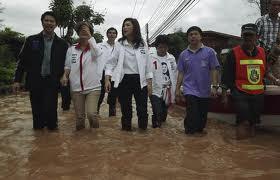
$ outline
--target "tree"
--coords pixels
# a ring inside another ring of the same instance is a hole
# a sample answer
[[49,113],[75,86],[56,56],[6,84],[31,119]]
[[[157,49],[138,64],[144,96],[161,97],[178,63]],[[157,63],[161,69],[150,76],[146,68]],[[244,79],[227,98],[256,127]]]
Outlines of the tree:
[[100,13],[96,12],[95,13],[93,9],[90,5],[82,4],[84,5],[77,6],[75,10],[74,11],[74,22],[76,23],[82,21],[86,21],[90,23],[95,25],[99,25],[103,23],[104,23],[104,15]]
[[24,40],[24,38],[22,34],[18,32],[13,31],[9,28],[6,27],[5,29],[0,31],[0,90],[1,92],[4,87],[4,89],[6,88],[12,83],[15,69],[16,65],[16,60]]
[[97,32],[93,34],[93,36],[95,39],[97,43],[99,43],[103,41],[104,37],[103,35],[102,35],[98,32]]
[[187,38],[185,33],[181,31],[183,30],[181,29],[179,29],[179,30],[172,34],[168,34],[169,42],[169,52],[174,55],[174,58],[175,56],[176,60],[178,60],[180,53],[185,49],[186,49],[187,46],[186,39]]
[[23,34],[20,33],[12,30],[11,28],[5,27],[5,29],[1,30],[0,33],[0,45],[3,46],[7,46],[7,50],[8,49],[11,51],[12,55],[13,58],[8,58],[8,60],[15,60],[17,57],[24,42],[24,38]]
[[73,0],[51,0],[49,7],[55,14],[57,18],[57,24],[60,29],[60,36],[64,36],[64,32],[65,28],[66,28],[72,23],[73,19]]
[[254,6],[258,9],[258,11],[262,16],[265,12],[266,10],[267,12],[267,7],[264,7],[266,4],[267,6],[268,0],[246,0],[248,3]]

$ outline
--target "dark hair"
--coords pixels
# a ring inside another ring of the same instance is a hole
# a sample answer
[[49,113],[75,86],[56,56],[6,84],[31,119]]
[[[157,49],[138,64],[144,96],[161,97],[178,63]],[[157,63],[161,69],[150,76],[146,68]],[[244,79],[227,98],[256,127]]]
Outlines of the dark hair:
[[75,30],[78,35],[79,35],[80,29],[81,31],[82,26],[87,26],[89,28],[90,32],[90,33],[92,36],[94,32],[93,27],[90,23],[83,21],[79,22],[78,22],[75,27]]
[[156,37],[155,43],[155,47],[158,47],[160,43],[161,44],[167,44],[165,45],[169,46],[169,39],[167,35],[160,35]]
[[188,35],[191,31],[198,31],[200,33],[201,37],[203,33],[200,27],[196,26],[194,26],[190,27],[187,31],[187,37]]
[[124,33],[123,28],[126,21],[130,21],[132,23],[133,27],[133,34],[134,38],[133,40],[134,48],[139,48],[139,46],[144,46],[144,42],[142,37],[141,34],[140,26],[138,20],[133,18],[127,18],[123,21],[122,28],[122,36],[118,41],[122,43],[124,43],[122,42],[128,38],[124,35]]
[[55,20],[56,24],[57,23],[57,19],[56,16],[53,11],[48,11],[44,12],[41,16],[41,21],[43,24],[43,19],[47,16],[52,16]]
[[112,30],[116,32],[116,35],[118,35],[118,31],[113,27],[110,27],[108,30],[107,28],[106,35],[110,32],[108,31],[112,31]]

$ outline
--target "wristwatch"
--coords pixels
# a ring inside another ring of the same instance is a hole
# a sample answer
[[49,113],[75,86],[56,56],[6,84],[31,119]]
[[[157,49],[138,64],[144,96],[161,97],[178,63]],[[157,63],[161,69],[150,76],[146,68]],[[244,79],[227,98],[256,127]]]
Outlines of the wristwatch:
[[212,85],[212,88],[218,89],[219,87],[219,85]]

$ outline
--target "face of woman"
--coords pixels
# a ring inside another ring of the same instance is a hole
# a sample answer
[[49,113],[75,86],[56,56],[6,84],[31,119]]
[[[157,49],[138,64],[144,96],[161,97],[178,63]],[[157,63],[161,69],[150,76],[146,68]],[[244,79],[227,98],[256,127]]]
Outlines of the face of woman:
[[90,34],[90,30],[88,26],[84,25],[80,28],[82,29],[79,31],[79,37],[82,38],[88,38],[88,37]]
[[127,36],[132,36],[133,34],[133,26],[132,22],[128,21],[127,20],[124,24],[123,29],[124,36],[129,37]]

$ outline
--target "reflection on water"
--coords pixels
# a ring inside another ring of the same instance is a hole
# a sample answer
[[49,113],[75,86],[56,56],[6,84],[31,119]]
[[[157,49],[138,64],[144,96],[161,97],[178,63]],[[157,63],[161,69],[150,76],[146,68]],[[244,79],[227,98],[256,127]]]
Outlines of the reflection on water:
[[[280,132],[273,130],[259,130],[256,138],[250,140],[238,141],[234,140],[234,126],[210,120],[207,128],[208,134],[204,137],[188,137],[183,132],[183,122],[184,110],[178,107],[173,107],[168,117],[167,122],[161,129],[153,129],[149,127],[147,132],[138,131],[136,127],[133,132],[126,132],[120,131],[120,111],[116,118],[107,118],[107,105],[103,104],[101,115],[101,127],[96,130],[85,129],[79,132],[74,131],[75,126],[73,110],[69,112],[59,111],[59,131],[51,133],[46,130],[36,132],[32,130],[32,119],[28,95],[23,94],[16,96],[3,96],[0,100],[0,179],[36,179],[40,180],[51,179],[71,180],[84,179],[122,179],[126,180],[139,179],[154,179],[223,180],[253,179],[258,180],[280,180]],[[137,123],[135,118],[133,122],[135,128]]]

